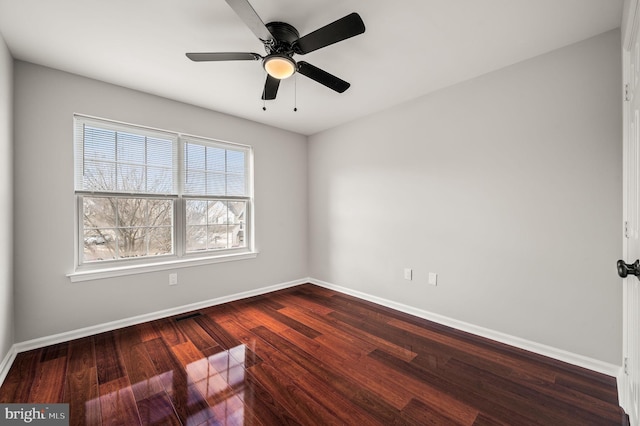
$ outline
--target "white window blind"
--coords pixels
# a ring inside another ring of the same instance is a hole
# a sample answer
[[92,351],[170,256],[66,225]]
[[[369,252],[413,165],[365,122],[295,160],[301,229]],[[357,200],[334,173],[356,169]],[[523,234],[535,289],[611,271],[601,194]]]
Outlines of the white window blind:
[[124,125],[115,126],[109,122],[80,117],[76,117],[76,177],[75,181],[76,191],[140,194],[176,195],[178,191],[177,166],[178,140],[176,136],[169,133],[156,132],[141,128],[135,128]]
[[247,160],[247,150],[238,148],[233,149],[206,141],[190,138],[185,140],[183,157],[184,165],[184,193],[189,195],[202,196],[238,196],[243,197],[248,194],[246,174]]

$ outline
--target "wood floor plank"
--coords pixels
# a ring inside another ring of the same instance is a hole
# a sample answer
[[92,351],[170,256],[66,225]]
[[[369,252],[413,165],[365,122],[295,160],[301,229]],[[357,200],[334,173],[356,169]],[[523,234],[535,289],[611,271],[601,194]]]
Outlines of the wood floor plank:
[[186,337],[190,341],[203,353],[215,353],[223,350],[220,346],[197,322],[192,319],[187,319],[177,323],[179,328]]
[[68,351],[68,342],[64,342],[62,343],[56,344],[46,347],[42,349],[42,354],[39,362],[43,362],[59,358],[67,355]]
[[203,396],[199,392],[189,381],[187,373],[183,367],[177,360],[163,339],[160,338],[144,342],[144,345],[154,365],[156,372],[160,379],[166,392],[170,399],[179,419],[182,423],[199,424],[204,422],[215,415]]
[[160,335],[154,327],[152,322],[146,322],[144,323],[138,324],[134,326],[137,330],[141,340],[144,342],[155,339],[161,337]]
[[281,310],[282,313],[293,318],[297,318],[302,321],[312,324],[321,334],[314,339],[315,340],[336,349],[336,351],[346,355],[351,359],[356,360],[376,349],[375,344],[362,339],[349,333],[345,333],[326,322],[321,318],[310,312],[304,312],[288,307]]
[[41,350],[37,349],[22,353],[17,356],[6,378],[0,389],[0,403],[24,403],[29,402],[29,395],[35,376],[37,367],[41,354]]
[[309,299],[304,297],[304,295],[301,295],[294,291],[291,292],[283,293],[274,296],[277,300],[281,301],[281,305],[284,307],[291,306],[295,306],[303,308],[307,310],[323,316],[328,314],[334,311],[333,309]]
[[112,425],[142,425],[135,400],[129,381],[126,377],[122,377],[99,385],[100,404],[103,426]]
[[96,351],[96,363],[98,375],[98,383],[99,385],[119,379],[125,376],[125,372],[123,364],[122,365],[121,355],[117,350],[114,333],[102,333],[95,336],[95,342],[96,348],[101,348]]
[[[414,399],[401,411],[400,417],[409,424],[424,425],[434,425],[467,426],[471,424],[467,422],[460,422],[455,419],[448,416],[426,404],[421,401]],[[476,417],[473,420],[475,425]]]
[[303,366],[318,377],[331,384],[339,394],[339,398],[343,398],[350,401],[357,406],[374,416],[380,423],[389,425],[393,424],[397,421],[400,411],[387,403],[384,399],[362,387],[357,385],[354,381],[350,380],[343,375],[337,373],[331,368],[326,366],[317,359],[302,350],[296,345],[291,345],[287,339],[276,334],[264,327],[258,327],[251,331],[274,347],[285,354],[293,361]]
[[238,345],[239,342],[232,336],[228,334],[224,328],[220,327],[212,317],[215,317],[215,310],[205,315],[195,318],[195,320],[223,349],[228,350]]
[[269,316],[273,318],[277,321],[287,326],[312,339],[320,336],[323,334],[306,324],[297,320],[290,315],[282,314],[286,309],[284,306],[280,308],[280,312],[263,303],[256,306]]
[[252,368],[247,375],[254,377],[273,395],[278,395],[281,404],[290,414],[296,421],[304,425],[322,424],[325,425],[342,425],[344,423],[334,416],[324,407],[297,386],[289,377],[282,375],[279,369],[274,367],[267,363],[263,363]]
[[429,343],[435,342],[440,344],[454,347],[458,350],[465,352],[471,356],[485,359],[495,363],[503,365],[516,370],[521,371],[527,375],[535,377],[548,382],[555,382],[556,375],[554,372],[541,368],[537,365],[507,356],[472,344],[467,341],[452,338],[417,325],[396,319],[391,319],[387,323],[393,327],[410,332],[413,335],[423,337]]
[[136,401],[136,404],[141,422],[144,425],[166,425],[181,426],[182,424],[179,419],[167,394],[164,392],[153,394],[146,398]]
[[101,425],[101,417],[98,382],[94,343],[93,338],[86,338],[69,343],[68,362],[63,403],[64,402],[69,404],[69,421],[70,425],[83,425],[88,424],[97,425]]
[[566,374],[566,373],[561,372],[556,374],[555,383],[565,387],[581,394],[590,396],[611,405],[617,405],[618,397],[615,385],[607,386],[602,386],[600,382],[579,376]]
[[38,363],[36,370],[35,375],[31,384],[31,388],[28,400],[37,403],[53,403],[63,400],[67,360],[66,354],[65,356]]
[[165,342],[169,346],[171,346],[186,342],[188,339],[184,335],[180,329],[179,329],[175,320],[170,318],[166,318],[168,319],[158,320],[153,323],[155,329]]
[[462,404],[475,409],[480,412],[489,412],[497,418],[506,422],[519,425],[539,425],[540,423],[516,411],[502,405],[501,401],[495,400],[485,394],[481,386],[476,385],[473,377],[467,377],[464,382],[458,383],[451,379],[417,366],[414,362],[408,363],[393,357],[381,351],[373,351],[369,356],[398,370],[409,376],[428,383],[436,389],[447,394],[453,399],[458,401]]
[[628,425],[628,418],[618,405],[615,378],[499,343],[322,287],[304,284],[271,293],[201,309],[197,312],[162,319],[18,354],[0,389],[0,402],[67,402],[70,406],[70,424],[107,425],[313,425],[317,424],[519,426]]
[[361,329],[339,321],[329,315],[335,311],[331,310],[325,314],[321,314],[315,310],[301,309],[299,305],[293,305],[288,307],[289,311],[293,310],[305,314],[313,318],[324,322],[335,330],[329,333],[333,335],[337,330],[347,335],[355,337],[362,341],[369,342],[376,347],[386,351],[389,353],[406,361],[410,361],[418,354],[404,347],[400,346],[371,334]]

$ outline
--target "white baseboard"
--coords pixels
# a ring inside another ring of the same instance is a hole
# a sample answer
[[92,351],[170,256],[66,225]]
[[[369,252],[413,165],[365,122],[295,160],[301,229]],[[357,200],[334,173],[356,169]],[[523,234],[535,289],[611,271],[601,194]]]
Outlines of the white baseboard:
[[14,344],[0,366],[0,385],[2,384],[13,361],[18,353],[68,341],[138,324],[168,317],[233,301],[260,295],[306,283],[308,278],[288,282],[230,295],[154,312],[124,319],[96,325],[21,342]]
[[468,323],[413,307],[326,282],[309,277],[308,282],[378,304],[469,333],[496,341],[545,356],[607,375],[618,378],[622,367],[542,344],[517,337],[493,330]]
[[0,387],[5,379],[15,359],[17,354],[15,344],[11,346],[6,355],[0,364]]

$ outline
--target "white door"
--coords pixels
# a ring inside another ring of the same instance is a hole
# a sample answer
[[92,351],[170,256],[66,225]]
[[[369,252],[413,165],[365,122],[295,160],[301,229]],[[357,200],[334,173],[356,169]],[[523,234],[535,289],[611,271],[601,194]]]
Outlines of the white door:
[[[629,17],[624,33],[623,49],[624,85],[624,143],[623,156],[624,178],[623,208],[624,214],[624,238],[623,253],[625,262],[630,264],[640,258],[640,40],[638,29],[640,18],[638,11],[638,0],[633,0],[627,13]],[[623,371],[619,380],[620,403],[629,416],[632,426],[640,426],[640,304],[639,277],[630,275],[623,279]]]

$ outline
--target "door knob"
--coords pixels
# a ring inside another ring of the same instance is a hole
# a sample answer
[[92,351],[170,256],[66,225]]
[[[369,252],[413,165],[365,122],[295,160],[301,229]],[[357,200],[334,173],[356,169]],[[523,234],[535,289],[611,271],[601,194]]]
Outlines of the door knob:
[[635,275],[636,277],[640,276],[640,260],[636,260],[634,263],[630,264],[625,263],[623,260],[617,260],[617,267],[618,275],[623,278],[627,277],[629,275]]

